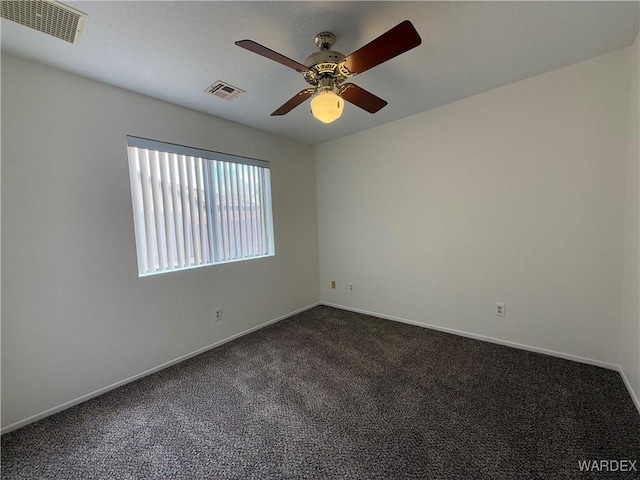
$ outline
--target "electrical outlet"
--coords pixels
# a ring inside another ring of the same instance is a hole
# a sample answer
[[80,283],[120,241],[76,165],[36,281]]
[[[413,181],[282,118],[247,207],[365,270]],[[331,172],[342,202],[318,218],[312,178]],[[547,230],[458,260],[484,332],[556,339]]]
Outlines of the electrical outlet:
[[350,293],[354,293],[355,292],[354,288],[354,284],[353,283],[349,283],[348,286],[348,290]]
[[494,308],[494,313],[496,316],[500,316],[504,317],[505,315],[505,305],[506,304],[497,302],[494,304],[495,310]]
[[214,311],[214,321],[221,321],[222,319],[222,309],[220,308],[216,308]]
[[331,280],[331,287],[332,289],[336,289],[336,282],[335,280]]

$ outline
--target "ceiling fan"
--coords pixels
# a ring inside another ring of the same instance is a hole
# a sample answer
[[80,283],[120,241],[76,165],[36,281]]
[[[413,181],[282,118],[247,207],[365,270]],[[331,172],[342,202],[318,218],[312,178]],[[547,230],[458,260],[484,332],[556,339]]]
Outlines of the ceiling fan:
[[343,83],[348,79],[366,71],[395,57],[421,44],[421,39],[411,22],[405,20],[374,40],[347,56],[331,49],[337,38],[330,32],[322,32],[315,36],[314,43],[321,50],[310,55],[303,64],[293,60],[251,40],[240,40],[234,44],[293,69],[302,74],[304,78],[312,87],[300,91],[271,114],[271,116],[284,115],[311,97],[311,110],[314,117],[325,123],[331,123],[341,116],[345,100],[371,113],[375,113],[385,106],[387,102],[353,83]]

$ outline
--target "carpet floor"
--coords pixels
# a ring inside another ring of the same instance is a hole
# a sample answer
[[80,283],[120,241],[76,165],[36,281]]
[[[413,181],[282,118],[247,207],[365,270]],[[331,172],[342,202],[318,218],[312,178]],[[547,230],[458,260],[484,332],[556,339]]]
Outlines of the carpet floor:
[[618,372],[332,308],[321,305],[1,437],[1,479],[187,479],[191,480],[220,479],[502,479],[637,478],[638,472],[580,472],[580,460],[630,460],[640,469],[640,418]]

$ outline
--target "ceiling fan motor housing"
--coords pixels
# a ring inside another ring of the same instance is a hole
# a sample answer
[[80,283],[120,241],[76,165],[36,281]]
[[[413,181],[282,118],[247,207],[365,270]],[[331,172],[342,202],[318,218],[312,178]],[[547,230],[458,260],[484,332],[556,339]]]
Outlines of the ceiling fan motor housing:
[[304,65],[310,69],[303,74],[306,81],[312,85],[316,85],[320,78],[329,76],[333,78],[339,83],[343,81],[347,78],[338,67],[340,63],[346,56],[340,52],[329,50],[324,50],[313,53],[305,60]]

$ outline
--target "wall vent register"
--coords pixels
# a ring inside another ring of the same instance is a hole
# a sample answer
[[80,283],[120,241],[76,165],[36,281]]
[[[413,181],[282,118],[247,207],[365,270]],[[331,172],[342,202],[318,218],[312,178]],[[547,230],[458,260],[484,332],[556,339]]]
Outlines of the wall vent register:
[[247,92],[239,88],[231,85],[225,82],[218,80],[205,89],[204,92],[218,97],[229,101],[233,100],[242,94]]
[[27,27],[55,37],[73,44],[78,44],[84,31],[87,15],[73,8],[53,0],[2,0],[0,5],[2,18],[12,21]]

